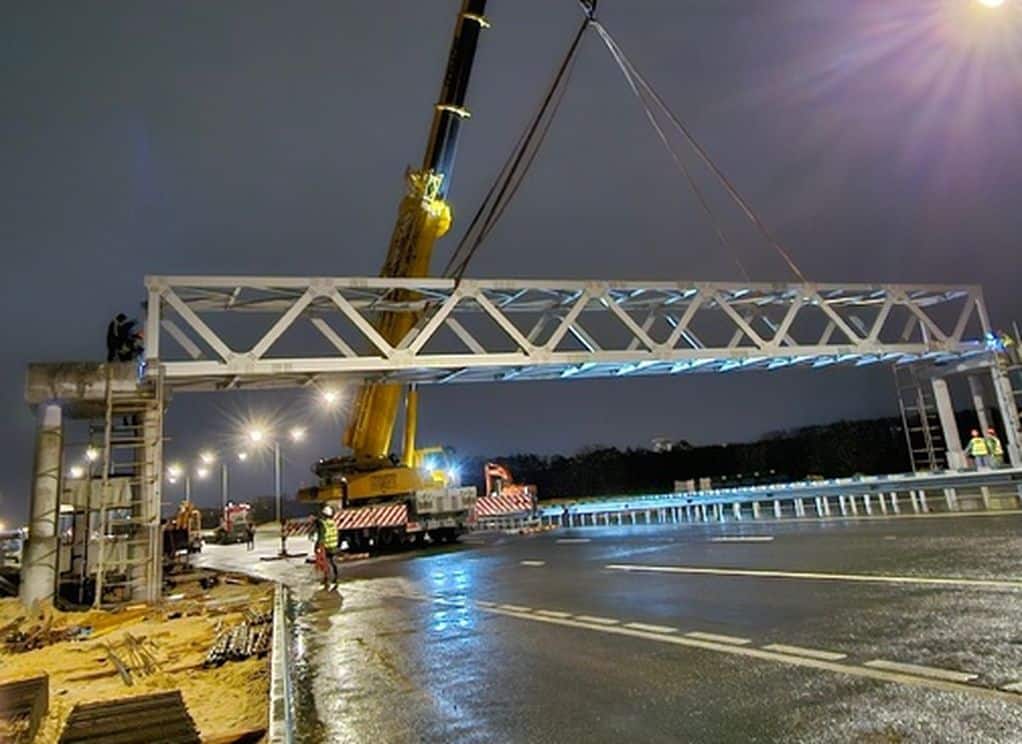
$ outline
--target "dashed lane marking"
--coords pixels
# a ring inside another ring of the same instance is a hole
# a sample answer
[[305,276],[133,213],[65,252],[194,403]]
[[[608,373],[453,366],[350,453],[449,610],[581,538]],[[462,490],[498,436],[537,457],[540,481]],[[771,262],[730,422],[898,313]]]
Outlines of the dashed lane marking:
[[539,567],[544,566],[547,562],[540,560],[522,560],[519,565],[530,567]]
[[846,658],[846,654],[797,646],[781,644],[770,644],[763,647],[766,650],[802,656],[830,661],[837,661]]
[[648,632],[615,623],[611,625],[586,622],[582,616],[563,618],[535,613],[520,613],[498,608],[480,608],[485,612],[520,619],[611,634],[628,636],[663,643],[767,661],[893,683],[903,684],[950,692],[961,693],[1018,704],[1022,698],[1017,691],[976,686],[953,680],[900,672],[876,667],[861,666],[746,646],[702,640],[684,635]]
[[556,540],[556,543],[561,544],[580,544],[592,542],[590,538],[562,538]]
[[750,639],[710,633],[698,632],[688,632],[685,636],[699,640],[738,645],[747,645],[751,643]]
[[567,618],[571,617],[571,613],[559,611],[547,610],[537,610],[537,614],[542,615],[547,617],[560,618]]
[[667,626],[638,623],[626,623],[624,627],[642,631],[646,631],[656,633],[676,633],[678,629]]
[[719,543],[765,543],[774,541],[774,536],[721,536],[710,538],[710,542]]
[[977,587],[1022,589],[1022,581],[1002,579],[977,579],[946,577],[900,576],[861,574],[846,574],[811,572],[795,572],[759,569],[719,568],[683,566],[663,566],[632,564],[609,564],[604,568],[629,572],[670,573],[696,575],[729,576],[855,582]]
[[940,668],[877,659],[865,662],[864,666],[872,668],[917,675],[931,678],[963,683],[976,679],[979,675]]
[[590,623],[600,625],[616,625],[620,622],[616,619],[598,616],[578,615],[574,617],[578,622],[585,623]]
[[514,612],[527,613],[532,612],[532,608],[524,606],[515,605],[511,604],[501,604],[497,606],[502,609]]
[[[758,648],[750,646],[716,642],[684,635],[653,632],[623,625],[609,618],[598,618],[605,623],[586,622],[586,616],[562,617],[553,611],[533,611],[529,608],[512,609],[517,605],[495,605],[491,602],[476,599],[476,604],[482,612],[518,619],[617,635],[629,636],[662,643],[824,671],[880,681],[964,694],[1016,704],[1022,703],[1022,681],[1008,684],[999,689],[960,682],[964,676],[974,680],[977,675],[906,664],[897,664],[898,671],[894,669],[895,663],[876,660],[866,665],[858,665],[806,655],[803,648],[799,654],[780,652],[778,646]],[[416,600],[411,594],[398,593],[391,595]],[[934,671],[956,676],[931,676]],[[920,670],[926,670],[930,675],[921,674]],[[368,594],[380,594],[376,592],[364,592]]]

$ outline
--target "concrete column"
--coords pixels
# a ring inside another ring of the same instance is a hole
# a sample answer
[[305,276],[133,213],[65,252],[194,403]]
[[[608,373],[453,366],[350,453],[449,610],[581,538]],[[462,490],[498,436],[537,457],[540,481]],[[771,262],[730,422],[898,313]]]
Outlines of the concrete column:
[[24,548],[24,555],[19,596],[24,606],[29,607],[36,601],[52,601],[55,595],[58,561],[58,533],[57,524],[62,473],[62,456],[63,434],[61,408],[53,403],[39,406],[39,412],[30,514],[29,536]]
[[1013,467],[1022,467],[1022,435],[1019,412],[1009,377],[996,363],[991,369],[996,403],[1005,424],[1006,431],[1002,433],[1002,439],[1006,453],[1006,458]]
[[977,415],[980,428],[984,433],[990,425],[983,389],[983,379],[977,375],[970,374],[967,377],[974,409]]
[[935,378],[931,382],[938,413],[947,449],[947,455],[949,469],[961,469],[965,467],[966,462],[962,446],[962,441],[955,418],[953,405],[946,380]]

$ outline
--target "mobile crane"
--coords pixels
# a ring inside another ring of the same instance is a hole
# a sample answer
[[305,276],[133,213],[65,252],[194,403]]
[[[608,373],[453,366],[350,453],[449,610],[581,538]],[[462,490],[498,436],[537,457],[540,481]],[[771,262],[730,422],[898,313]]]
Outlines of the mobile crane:
[[[299,491],[299,500],[337,503],[337,522],[343,539],[354,549],[368,548],[367,542],[385,545],[430,534],[435,539],[452,540],[465,529],[475,501],[475,488],[458,488],[458,477],[444,450],[415,450],[418,398],[416,387],[387,383],[366,383],[360,388],[343,441],[352,454],[318,461],[314,468],[320,484]],[[489,26],[485,16],[486,0],[463,0],[457,20],[439,101],[436,105],[422,167],[406,173],[406,195],[402,198],[381,277],[427,277],[435,244],[452,227],[452,212],[448,200],[460,127],[471,116],[465,105],[472,68],[481,32]],[[385,311],[377,314],[373,324],[388,343],[396,345],[416,324],[419,315],[413,312]],[[391,454],[391,441],[403,393],[406,400],[402,457]],[[411,292],[406,292],[397,301],[414,299]]]

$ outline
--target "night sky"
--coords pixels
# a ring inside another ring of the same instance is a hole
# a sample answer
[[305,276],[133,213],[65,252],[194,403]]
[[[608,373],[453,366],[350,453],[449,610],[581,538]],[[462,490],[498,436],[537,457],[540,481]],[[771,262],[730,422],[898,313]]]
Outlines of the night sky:
[[[6,5],[0,37],[0,231],[4,341],[0,348],[0,519],[17,521],[26,515],[34,421],[21,396],[27,361],[84,360],[102,357],[106,322],[119,310],[138,315],[144,273],[375,275],[384,257],[407,164],[419,164],[459,0],[367,2],[145,1],[90,3],[28,1]],[[809,278],[829,281],[974,282],[983,284],[994,323],[1005,327],[1022,314],[1016,265],[1022,228],[1022,9],[1016,0],[993,12],[970,0],[602,0],[600,15],[610,31],[773,228]],[[598,38],[587,38],[560,115],[516,202],[468,270],[474,276],[546,278],[738,279],[733,258],[719,251],[709,227]],[[588,444],[643,445],[661,434],[703,443],[746,439],[787,426],[896,413],[890,371],[870,369],[732,376],[451,387],[424,390],[420,443],[445,442],[468,454],[573,451]],[[475,115],[464,130],[451,196],[462,229],[534,109],[580,20],[575,0],[490,0],[491,29],[484,34],[468,102]],[[188,460],[207,443],[228,449],[234,420],[275,415],[309,425],[311,440],[288,453],[289,490],[315,457],[337,453],[341,422],[321,415],[298,393],[178,396],[167,417],[167,460]],[[746,226],[705,172],[699,174],[754,280],[790,279],[784,265]],[[271,480],[265,462],[234,469],[238,498],[267,491]],[[434,259],[438,271],[461,233],[457,225]],[[215,499],[212,484],[198,489],[200,503]]]

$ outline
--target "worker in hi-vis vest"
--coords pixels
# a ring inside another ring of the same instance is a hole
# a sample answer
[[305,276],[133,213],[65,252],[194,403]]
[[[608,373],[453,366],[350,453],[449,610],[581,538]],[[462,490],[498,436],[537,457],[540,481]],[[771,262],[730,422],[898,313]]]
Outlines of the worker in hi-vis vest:
[[338,572],[334,561],[339,547],[339,535],[337,526],[333,519],[334,513],[333,508],[329,505],[324,505],[319,516],[316,520],[315,545],[316,562],[324,576],[324,589],[331,591],[336,590],[338,583]]
[[988,450],[988,456],[992,467],[997,468],[1002,467],[1004,460],[1004,452],[1002,443],[993,427],[988,427],[985,439]]
[[990,449],[987,439],[981,436],[979,430],[973,429],[971,432],[971,438],[966,447],[965,451],[967,455],[973,458],[977,469],[986,468],[990,467]]

